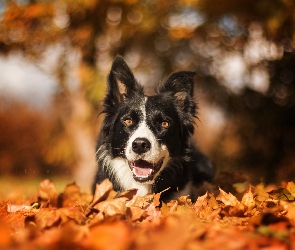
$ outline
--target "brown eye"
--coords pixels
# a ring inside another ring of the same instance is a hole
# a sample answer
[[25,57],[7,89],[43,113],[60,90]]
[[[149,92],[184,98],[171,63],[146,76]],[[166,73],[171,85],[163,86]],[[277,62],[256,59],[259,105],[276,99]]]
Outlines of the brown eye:
[[133,123],[132,119],[128,118],[124,120],[124,123],[127,127],[132,125]]
[[161,123],[161,126],[164,128],[168,128],[170,124],[168,123],[170,122],[164,121]]

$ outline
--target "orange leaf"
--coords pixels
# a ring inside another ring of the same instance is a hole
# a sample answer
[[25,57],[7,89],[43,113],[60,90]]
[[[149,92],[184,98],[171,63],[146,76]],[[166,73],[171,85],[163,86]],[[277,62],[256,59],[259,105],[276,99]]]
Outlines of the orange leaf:
[[58,203],[58,195],[54,182],[48,179],[44,179],[40,184],[38,192],[38,196],[41,201],[49,201],[51,205],[57,207]]
[[94,208],[108,217],[116,215],[125,215],[126,211],[126,207],[125,203],[127,199],[128,198],[122,197],[121,198],[117,198],[112,200],[103,201],[95,205]]
[[113,186],[111,182],[107,179],[105,179],[102,183],[98,184],[96,184],[96,189],[94,195],[93,200],[89,206],[92,207],[96,204],[106,199],[111,191],[113,190]]
[[89,241],[88,245],[91,246],[91,249],[97,249],[120,250],[126,250],[131,248],[132,236],[130,229],[124,222],[120,221],[116,222],[98,225],[91,228],[89,237]]
[[67,185],[64,192],[61,196],[62,200],[62,207],[68,207],[77,206],[75,205],[83,206],[88,205],[91,199],[90,197],[92,196],[88,195],[87,195],[81,192],[80,187],[78,186],[74,183]]

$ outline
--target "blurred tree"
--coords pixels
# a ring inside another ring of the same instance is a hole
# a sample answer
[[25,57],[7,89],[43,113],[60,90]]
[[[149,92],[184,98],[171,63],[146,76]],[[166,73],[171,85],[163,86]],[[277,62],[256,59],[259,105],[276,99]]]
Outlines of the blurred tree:
[[[160,78],[173,70],[196,70],[198,74],[197,92],[205,97],[212,107],[222,108],[227,121],[225,130],[208,152],[222,169],[232,165],[236,169],[247,169],[256,173],[256,179],[264,175],[267,182],[281,179],[295,177],[295,157],[291,154],[295,151],[294,102],[295,98],[294,65],[295,55],[294,16],[295,6],[294,0],[239,0],[174,0],[170,1],[120,0],[84,0],[72,1],[68,0],[48,1],[12,1],[1,2],[0,50],[4,55],[13,50],[19,50],[37,62],[43,57],[48,48],[58,45],[62,47],[62,52],[55,70],[59,80],[59,88],[56,93],[55,104],[62,129],[59,133],[68,133],[76,139],[78,159],[82,160],[81,167],[90,164],[86,159],[90,157],[91,148],[94,143],[96,131],[93,118],[100,107],[99,103],[104,93],[104,82],[113,58],[117,53],[122,54],[141,80],[147,87],[147,92],[151,92],[154,86]],[[79,84],[77,88],[71,88],[69,73],[71,59],[70,55],[74,50],[79,56]]]

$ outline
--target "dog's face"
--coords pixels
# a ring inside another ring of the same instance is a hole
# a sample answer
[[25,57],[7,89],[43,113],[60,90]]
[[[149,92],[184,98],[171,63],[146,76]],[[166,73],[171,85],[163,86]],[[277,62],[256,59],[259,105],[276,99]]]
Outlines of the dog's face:
[[145,96],[143,92],[143,88],[138,84],[129,68],[121,57],[117,57],[113,64],[108,81],[108,88],[107,95],[104,102],[106,116],[103,127],[104,143],[108,144],[114,158],[121,158],[128,162],[129,169],[132,173],[135,181],[143,183],[152,183],[159,174],[165,167],[171,158],[181,157],[188,142],[188,138],[193,131],[193,118],[195,117],[196,107],[193,98],[193,72],[180,72],[170,75],[164,83],[158,88],[157,95],[153,96]]

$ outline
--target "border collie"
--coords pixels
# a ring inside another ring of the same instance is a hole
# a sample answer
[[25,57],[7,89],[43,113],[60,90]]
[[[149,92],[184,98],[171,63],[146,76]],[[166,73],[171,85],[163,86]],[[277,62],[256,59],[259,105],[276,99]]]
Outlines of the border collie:
[[130,189],[137,189],[137,195],[143,196],[149,193],[157,193],[165,190],[161,195],[161,200],[166,201],[177,198],[183,195],[190,195],[190,198],[194,199],[192,190],[194,186],[199,186],[204,181],[210,181],[214,175],[214,168],[210,161],[194,147],[191,137],[194,131],[194,118],[196,118],[196,105],[193,98],[194,83],[194,72],[184,71],[171,74],[156,90],[157,95],[145,97],[143,88],[137,81],[123,58],[118,56],[113,63],[108,79],[106,96],[104,100],[104,110],[105,116],[97,147],[97,158],[99,167],[93,186],[93,192],[97,183],[101,183],[106,177],[111,181],[115,190],[119,192]]

